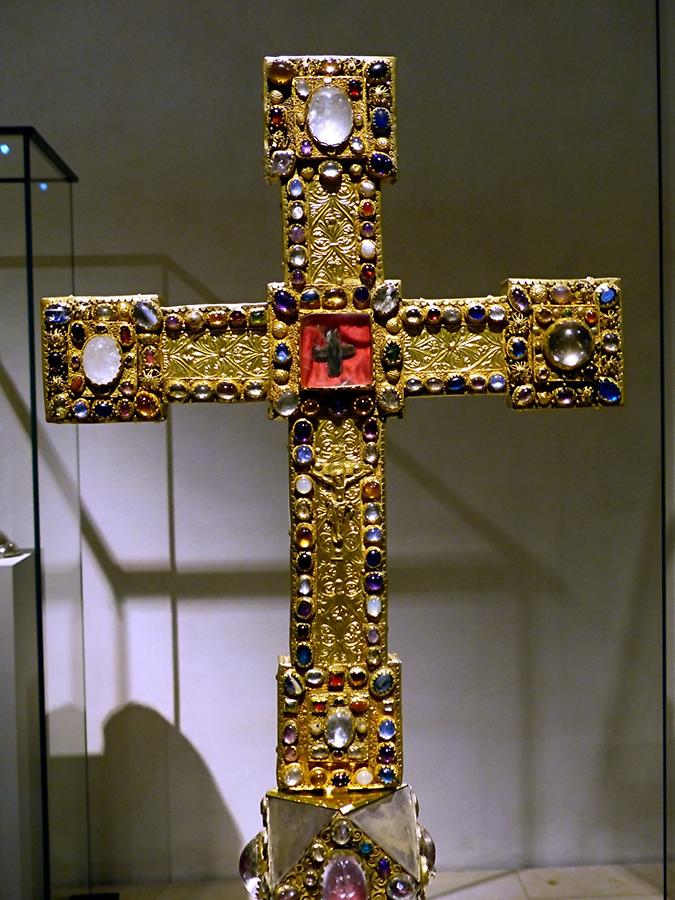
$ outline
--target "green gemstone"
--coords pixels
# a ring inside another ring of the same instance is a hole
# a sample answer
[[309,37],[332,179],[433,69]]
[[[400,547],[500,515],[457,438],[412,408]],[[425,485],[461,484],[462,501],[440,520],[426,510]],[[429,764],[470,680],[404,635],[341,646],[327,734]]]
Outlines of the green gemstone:
[[387,367],[396,367],[400,365],[402,357],[402,353],[400,345],[397,343],[391,342],[386,345],[383,352],[383,364]]

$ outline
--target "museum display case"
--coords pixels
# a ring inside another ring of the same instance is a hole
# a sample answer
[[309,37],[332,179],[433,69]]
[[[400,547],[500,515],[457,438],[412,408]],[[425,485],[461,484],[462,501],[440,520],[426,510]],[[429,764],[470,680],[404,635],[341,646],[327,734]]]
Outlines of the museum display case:
[[[70,292],[74,287],[72,201],[73,171],[36,130],[29,128],[0,128],[0,246],[0,290],[4,321],[0,334],[0,505],[1,529],[21,553],[2,557],[3,676],[3,759],[10,768],[3,770],[3,863],[0,867],[3,897],[38,897],[49,880],[49,858],[59,867],[59,828],[52,829],[53,842],[50,853],[47,823],[68,820],[68,841],[71,860],[86,860],[86,806],[83,647],[77,433],[73,430],[56,434],[45,431],[39,327],[39,300],[44,292]],[[60,716],[68,718],[67,728],[61,727]]]

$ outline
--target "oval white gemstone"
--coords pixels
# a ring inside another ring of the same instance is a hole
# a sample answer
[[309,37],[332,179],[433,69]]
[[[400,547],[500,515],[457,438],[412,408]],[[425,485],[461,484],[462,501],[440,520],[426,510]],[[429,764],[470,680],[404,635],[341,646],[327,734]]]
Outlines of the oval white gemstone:
[[363,786],[370,784],[373,780],[373,773],[367,768],[362,768],[357,771],[356,775],[356,779],[357,783]]
[[367,259],[373,259],[376,255],[376,246],[375,242],[369,239],[361,241],[360,249],[360,253],[362,258]]
[[82,357],[82,363],[86,377],[92,383],[98,385],[106,385],[111,383],[119,373],[122,362],[121,352],[117,341],[107,335],[98,335],[89,339],[84,346]]
[[332,147],[342,145],[348,138],[353,126],[353,112],[351,102],[345,91],[332,85],[319,87],[312,95],[308,104],[308,115],[307,119],[309,131],[317,142],[323,145]]
[[381,613],[382,608],[382,604],[380,598],[376,597],[369,597],[366,603],[366,607],[368,616],[375,618],[379,617]]
[[334,749],[343,749],[349,745],[353,739],[354,731],[353,719],[351,713],[345,709],[341,709],[329,716],[326,723],[325,734],[327,743]]

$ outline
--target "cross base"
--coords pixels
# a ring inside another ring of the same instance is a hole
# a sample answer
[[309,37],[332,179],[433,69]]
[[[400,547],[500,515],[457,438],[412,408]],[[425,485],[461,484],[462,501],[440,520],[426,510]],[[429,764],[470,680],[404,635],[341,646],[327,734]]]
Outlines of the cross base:
[[426,887],[433,873],[434,859],[433,841],[417,821],[417,801],[411,787],[404,785],[393,791],[383,791],[367,795],[293,796],[277,791],[268,792],[262,802],[264,828],[247,846],[242,853],[240,871],[249,891],[262,900],[273,896],[279,900],[313,900],[320,889],[325,900],[349,897],[353,900],[392,900],[410,900],[424,897]]

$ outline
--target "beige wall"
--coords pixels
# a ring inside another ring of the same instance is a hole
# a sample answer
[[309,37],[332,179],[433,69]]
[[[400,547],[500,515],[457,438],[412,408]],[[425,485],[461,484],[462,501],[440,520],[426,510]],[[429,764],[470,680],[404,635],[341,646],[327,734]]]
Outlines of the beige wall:
[[[4,121],[34,124],[80,174],[76,205],[79,292],[163,291],[171,302],[207,298],[258,299],[281,271],[277,197],[261,178],[260,61],[267,52],[391,52],[399,58],[400,183],[385,193],[384,222],[388,276],[402,278],[406,296],[459,296],[495,292],[506,275],[622,275],[625,289],[628,402],[623,410],[513,413],[496,400],[416,401],[388,431],[392,645],[404,659],[407,775],[420,797],[423,820],[437,838],[441,868],[655,859],[660,855],[660,659],[656,130],[653,9],[643,0],[611,0],[337,4],[128,2],[8,3],[0,11],[0,104]],[[81,429],[81,485],[85,508],[84,587],[93,877],[114,880],[218,875],[234,871],[239,844],[259,828],[257,802],[274,778],[274,657],[285,649],[287,560],[284,427],[267,422],[263,407],[173,409],[169,425]],[[87,867],[68,841],[68,723],[74,712],[66,692],[50,712],[56,741],[54,790],[62,792],[55,871],[60,880],[83,877]]]

